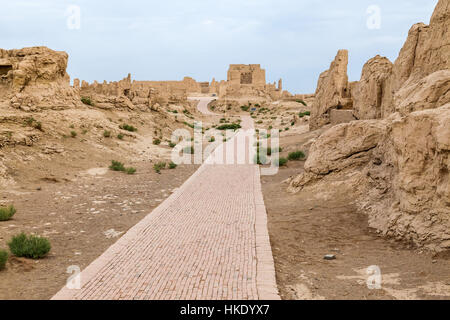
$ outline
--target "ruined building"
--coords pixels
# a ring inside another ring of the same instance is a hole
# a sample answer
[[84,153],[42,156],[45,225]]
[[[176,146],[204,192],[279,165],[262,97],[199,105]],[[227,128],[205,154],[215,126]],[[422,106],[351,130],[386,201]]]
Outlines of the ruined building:
[[274,99],[280,98],[284,95],[290,95],[286,92],[282,92],[282,81],[280,78],[278,87],[274,84],[266,84],[266,71],[258,64],[252,64],[248,65],[240,64],[231,64],[227,74],[227,81],[220,82],[216,93],[222,98],[225,97],[230,98],[235,97],[237,98],[251,96],[264,97]]

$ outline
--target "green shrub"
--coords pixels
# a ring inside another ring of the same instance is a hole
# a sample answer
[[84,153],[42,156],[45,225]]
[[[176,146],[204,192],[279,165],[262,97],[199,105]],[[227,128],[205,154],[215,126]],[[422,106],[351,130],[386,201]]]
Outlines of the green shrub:
[[289,153],[288,158],[291,161],[299,160],[305,158],[305,154],[301,151],[297,151]]
[[248,111],[250,107],[248,106],[241,106],[241,108],[240,106],[241,110],[247,112]]
[[194,154],[194,147],[192,146],[188,146],[184,148],[183,151],[184,153],[189,154]]
[[72,138],[76,138],[77,134],[77,132],[73,131],[70,132]]
[[279,158],[279,166],[282,167],[280,166],[284,166],[288,163],[288,159],[284,158]]
[[187,126],[188,126],[193,129],[194,128],[194,124],[191,124],[185,121],[183,123]]
[[303,100],[296,100],[297,103],[300,103],[304,105],[304,106],[308,106],[307,105]]
[[160,145],[161,141],[160,139],[156,138],[154,139],[153,140],[153,144],[156,145]]
[[0,207],[0,221],[6,221],[11,219],[14,215],[16,212],[15,206],[11,205],[7,207]]
[[301,118],[305,116],[310,116],[310,111],[305,111],[307,112],[300,112],[299,114],[300,119]]
[[210,137],[209,142],[215,142],[215,137]]
[[110,167],[108,168],[114,171],[118,171],[123,172],[129,174],[133,174],[137,171],[136,169],[132,167],[126,168],[123,163],[113,160],[112,159]]
[[37,121],[32,117],[29,118],[25,120],[25,124],[34,128],[38,130],[43,131],[42,127],[42,123],[38,121]]
[[0,270],[4,269],[6,265],[7,259],[8,261],[8,256],[9,256],[8,252],[5,250],[0,249]]
[[112,132],[105,130],[103,134],[104,137],[107,138],[111,137],[111,133]]
[[124,164],[118,161],[112,160],[112,164],[109,166],[109,170],[110,169],[114,171],[125,171],[125,169]]
[[267,157],[263,153],[257,152],[257,154],[256,154],[254,159],[254,163],[261,165],[264,165],[268,163]]
[[82,103],[86,104],[87,105],[93,106],[93,104],[92,100],[88,97],[82,97],[81,99]]
[[121,140],[123,140],[124,136],[123,134],[118,134],[117,138]]
[[154,163],[153,169],[154,167],[155,172],[159,174],[162,169],[165,169],[166,165],[166,162],[159,162],[155,164]]
[[138,129],[131,125],[125,124],[123,124],[119,126],[119,128],[127,131],[134,132],[138,131]]
[[177,166],[178,165],[173,162],[170,162],[169,165],[169,169],[175,169]]
[[37,259],[45,257],[50,250],[51,246],[49,240],[43,237],[32,235],[27,236],[26,234],[22,233],[13,237],[8,244],[10,250],[15,256],[28,258]]
[[234,123],[232,124],[224,124],[216,128],[219,130],[236,130],[241,128],[241,125],[239,124]]
[[169,145],[170,148],[174,148],[176,145],[176,143],[170,142]]

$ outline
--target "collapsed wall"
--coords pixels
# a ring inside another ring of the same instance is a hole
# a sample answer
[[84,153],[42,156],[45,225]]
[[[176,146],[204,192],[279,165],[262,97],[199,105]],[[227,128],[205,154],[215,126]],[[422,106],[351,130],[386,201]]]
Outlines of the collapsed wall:
[[[356,204],[369,215],[369,225],[386,235],[411,242],[438,251],[450,249],[450,31],[450,3],[446,0],[440,0],[430,21],[430,25],[418,24],[411,28],[407,40],[394,64],[387,59],[377,56],[364,65],[360,82],[350,85],[354,120],[330,128],[313,143],[308,159],[305,164],[305,172],[292,179],[288,191],[295,192],[314,187],[333,188],[329,182],[340,177],[347,187],[355,192]],[[337,59],[330,69],[321,77],[316,95],[317,104],[314,105],[312,130],[329,123],[327,107],[331,108],[343,98],[342,88],[346,88],[344,71],[345,53],[340,53],[341,59]]]
[[347,71],[348,59],[348,50],[340,50],[331,64],[329,69],[323,72],[320,76],[317,84],[317,88],[315,94],[315,100],[312,106],[310,122],[311,131],[317,129],[332,122],[330,115],[331,110],[347,110],[352,108],[351,93],[351,87],[348,81]]
[[212,93],[216,93],[221,98],[225,99],[230,98],[259,97],[272,100],[277,100],[283,98],[288,98],[292,96],[289,92],[282,90],[282,79],[278,80],[278,85],[275,83],[266,83],[266,71],[258,64],[252,64],[248,65],[242,64],[231,64],[227,73],[227,81],[222,81],[218,84],[214,79],[211,85]]
[[28,48],[9,50],[0,49],[0,100],[4,104],[8,104],[12,107],[26,111],[34,111],[42,109],[53,109],[74,107],[81,103],[78,98],[76,90],[70,87],[70,78],[66,71],[68,59],[68,55],[64,52],[54,51],[45,47],[31,47]]

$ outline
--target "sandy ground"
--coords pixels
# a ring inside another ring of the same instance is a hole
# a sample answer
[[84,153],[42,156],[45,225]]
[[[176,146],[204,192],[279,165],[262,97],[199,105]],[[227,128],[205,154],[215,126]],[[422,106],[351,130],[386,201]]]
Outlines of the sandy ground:
[[48,237],[52,245],[51,253],[45,258],[37,261],[12,257],[10,258],[6,269],[0,272],[0,299],[47,299],[53,296],[65,283],[70,274],[66,273],[68,266],[78,266],[81,270],[101,254],[123,234],[157,206],[188,178],[198,167],[193,165],[180,166],[173,170],[163,170],[161,175],[155,173],[150,162],[136,165],[137,171],[135,175],[113,172],[104,168],[93,168],[80,174],[76,181],[61,183],[43,182],[40,186],[41,190],[2,192],[1,199],[14,203],[18,211],[12,220],[0,223],[0,248],[6,248],[6,242],[14,235],[21,232],[34,233]]
[[[450,299],[450,255],[442,254],[435,256],[420,249],[379,237],[374,231],[368,228],[367,217],[357,211],[351,204],[351,195],[335,194],[331,200],[322,201],[319,195],[306,193],[290,194],[286,192],[287,184],[285,180],[300,173],[303,169],[304,161],[290,162],[287,168],[282,168],[277,175],[261,177],[262,185],[268,216],[268,223],[275,264],[278,285],[282,299]],[[281,156],[301,145],[311,138],[311,132],[303,135],[288,136],[281,139],[281,145],[285,151]],[[381,289],[369,290],[366,282],[371,274],[366,274],[369,266],[378,266],[381,273]],[[326,254],[335,255],[336,260],[323,260]]]

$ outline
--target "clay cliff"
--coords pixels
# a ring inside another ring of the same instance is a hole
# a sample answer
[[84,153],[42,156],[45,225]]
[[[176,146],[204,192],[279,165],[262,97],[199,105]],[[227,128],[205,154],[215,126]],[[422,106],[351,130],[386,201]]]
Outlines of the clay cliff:
[[[345,54],[342,66],[338,68],[335,63],[319,80],[317,95],[318,104],[314,105],[312,130],[329,123],[326,108],[333,108],[343,95],[341,89],[351,87],[352,112],[356,120],[334,126],[321,135],[312,145],[305,166],[305,172],[292,179],[289,189],[292,193],[308,189],[320,194],[321,190],[344,191],[350,194],[358,207],[369,216],[369,225],[385,235],[440,251],[450,249],[450,26],[450,4],[448,0],[440,0],[428,25],[418,23],[412,27],[399,56],[393,64],[387,59],[378,56],[368,61],[363,69],[361,79],[358,83],[346,85],[344,71],[346,67]],[[336,77],[344,82],[330,80]],[[332,87],[322,89],[326,84]]]
[[67,53],[63,52],[54,51],[45,47],[31,47],[15,50],[6,50],[0,49],[0,101],[7,101],[12,107],[26,111],[33,111],[50,108],[64,108],[73,107],[81,104],[77,91],[70,87],[70,78],[66,71],[68,61],[68,57]]
[[348,50],[340,50],[334,60],[331,64],[329,69],[322,73],[319,78],[315,95],[315,100],[313,104],[311,112],[310,127],[313,130],[317,129],[331,122],[330,115],[330,111],[333,109],[351,109],[352,105],[351,96],[350,85],[348,81],[347,71],[348,59]]

